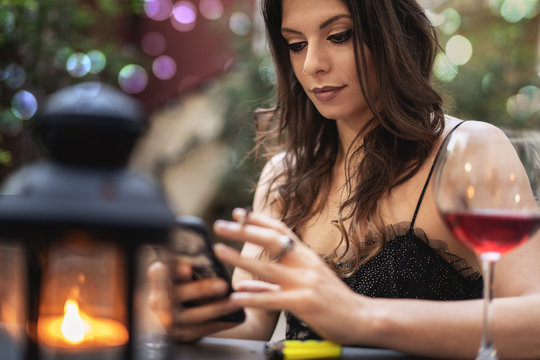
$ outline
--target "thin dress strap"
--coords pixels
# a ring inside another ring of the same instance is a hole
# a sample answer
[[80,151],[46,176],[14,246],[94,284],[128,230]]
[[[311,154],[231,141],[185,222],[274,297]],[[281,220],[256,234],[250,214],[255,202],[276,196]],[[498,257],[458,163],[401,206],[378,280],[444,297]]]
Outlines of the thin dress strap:
[[415,210],[413,217],[411,221],[410,229],[411,231],[414,227],[418,212],[424,196],[428,185],[433,173],[436,164],[440,155],[442,149],[452,133],[461,125],[466,121],[462,121],[453,127],[447,135],[441,144],[438,150],[435,158],[432,165],[426,181],[423,188]]

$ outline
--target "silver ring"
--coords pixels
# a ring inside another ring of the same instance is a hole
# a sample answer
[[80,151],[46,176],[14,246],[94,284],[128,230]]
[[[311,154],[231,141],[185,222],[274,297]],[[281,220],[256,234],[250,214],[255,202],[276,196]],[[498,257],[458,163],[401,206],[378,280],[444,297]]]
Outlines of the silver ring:
[[286,235],[283,235],[279,237],[280,247],[280,251],[276,257],[275,256],[275,260],[279,262],[285,255],[293,249],[295,245],[294,240],[290,237]]

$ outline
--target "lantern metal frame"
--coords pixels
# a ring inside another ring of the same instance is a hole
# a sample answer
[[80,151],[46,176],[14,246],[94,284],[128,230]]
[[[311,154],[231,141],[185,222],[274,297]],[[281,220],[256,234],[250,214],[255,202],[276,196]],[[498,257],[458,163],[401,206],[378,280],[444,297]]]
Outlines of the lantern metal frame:
[[137,271],[136,254],[143,244],[166,245],[169,238],[170,228],[174,221],[174,216],[167,204],[161,187],[149,176],[127,169],[128,158],[139,136],[146,130],[147,120],[139,103],[113,87],[97,82],[83,83],[60,90],[49,98],[35,119],[34,128],[48,152],[48,158],[24,167],[8,178],[3,187],[0,199],[0,239],[20,239],[26,251],[27,293],[27,340],[26,359],[39,360],[39,348],[37,333],[43,264],[40,258],[62,232],[68,229],[79,229],[103,235],[121,249],[126,258],[125,279],[127,288],[125,301],[129,339],[123,358],[127,360],[133,359],[133,310]]

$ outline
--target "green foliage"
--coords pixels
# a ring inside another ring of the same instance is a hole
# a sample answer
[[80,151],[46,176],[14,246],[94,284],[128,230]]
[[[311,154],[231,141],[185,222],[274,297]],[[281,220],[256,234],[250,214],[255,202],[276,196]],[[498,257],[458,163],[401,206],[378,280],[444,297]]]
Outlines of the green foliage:
[[[499,10],[504,2],[500,2],[492,13],[486,12],[479,14],[463,14],[461,27],[455,33],[447,35],[441,32],[440,41],[443,46],[450,37],[457,34],[465,36],[472,44],[473,54],[469,62],[458,68],[458,73],[454,80],[442,85],[448,107],[448,112],[464,119],[472,119],[486,121],[503,127],[520,128],[537,128],[540,124],[540,93],[533,89],[540,87],[540,80],[537,67],[538,61],[537,45],[538,41],[538,17],[535,13],[514,23],[509,22],[502,17]],[[516,101],[516,95],[528,90],[528,94],[524,94]]]
[[[139,53],[122,43],[122,27],[133,15],[141,12],[144,0],[131,0],[113,1],[105,0],[91,1],[69,0],[0,0],[0,136],[0,180],[14,168],[38,156],[38,152],[29,140],[29,123],[34,112],[31,107],[33,101],[39,103],[47,95],[63,87],[81,81],[97,80],[116,85],[119,70],[125,65],[131,63],[140,63],[143,58]],[[93,50],[100,50],[105,56],[106,63],[103,69],[87,72],[68,71],[66,62],[73,53],[87,54]],[[25,91],[24,96],[17,98],[21,91]]]

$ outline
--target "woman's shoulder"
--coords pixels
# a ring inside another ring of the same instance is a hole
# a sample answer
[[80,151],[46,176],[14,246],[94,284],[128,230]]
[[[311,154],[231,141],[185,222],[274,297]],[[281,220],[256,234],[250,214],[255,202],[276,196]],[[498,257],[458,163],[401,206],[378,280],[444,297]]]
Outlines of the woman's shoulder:
[[280,184],[280,180],[283,176],[284,171],[285,167],[285,160],[286,152],[281,152],[274,155],[267,161],[262,170],[259,178],[258,187],[263,186],[266,184],[273,184],[270,186],[274,187]]
[[[265,164],[259,178],[255,193],[253,208],[257,211],[263,211],[263,209],[270,210],[270,213],[275,213],[277,204],[277,201],[268,201],[269,199],[276,200],[276,189],[279,187],[283,177],[283,172],[285,168],[285,160],[286,152],[280,152],[280,153],[273,155]],[[268,209],[269,204],[273,209]]]
[[443,138],[452,131],[452,129],[461,123],[464,125],[460,125],[460,131],[477,132],[485,132],[486,136],[505,136],[504,131],[492,124],[487,122],[475,120],[463,120],[449,115],[445,115],[445,128],[443,134]]
[[283,150],[282,152],[276,154],[271,157],[266,163],[263,169],[261,174],[261,178],[265,178],[268,177],[273,178],[282,172],[284,168],[284,163],[286,154]]

